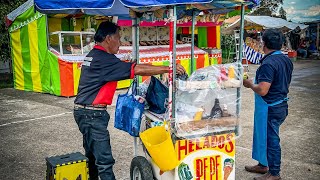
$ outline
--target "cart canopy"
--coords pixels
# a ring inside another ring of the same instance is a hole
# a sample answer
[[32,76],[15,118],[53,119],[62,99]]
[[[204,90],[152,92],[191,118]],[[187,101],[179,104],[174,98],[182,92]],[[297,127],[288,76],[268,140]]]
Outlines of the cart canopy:
[[73,14],[82,13],[92,15],[96,15],[121,16],[128,16],[129,13],[128,8],[140,8],[151,7],[144,9],[145,11],[154,10],[151,8],[155,6],[159,7],[170,5],[178,5],[195,4],[204,9],[215,9],[228,8],[236,6],[240,3],[245,3],[257,5],[260,3],[260,0],[145,0],[141,1],[133,0],[67,0],[69,1],[61,0],[34,0],[36,9],[41,12],[47,14],[56,14],[60,13]]

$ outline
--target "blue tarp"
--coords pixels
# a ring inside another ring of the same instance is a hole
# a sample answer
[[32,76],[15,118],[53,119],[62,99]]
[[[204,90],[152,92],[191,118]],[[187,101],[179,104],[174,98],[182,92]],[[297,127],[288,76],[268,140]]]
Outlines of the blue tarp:
[[47,14],[77,14],[81,13],[91,15],[119,16],[128,17],[129,17],[129,9],[124,6],[119,0],[34,0],[35,6],[36,9],[40,12]]
[[[239,0],[138,0],[78,0],[34,0],[36,9],[42,13],[51,14],[56,14],[60,13],[73,14],[82,13],[92,15],[120,16],[129,16],[129,11],[127,7],[134,8],[144,7],[161,6],[171,5],[194,4],[199,4],[213,8],[217,9],[222,8],[228,8],[233,7],[239,4]],[[247,2],[251,2],[255,4],[259,4],[260,0],[244,0]]]
[[135,0],[121,0],[121,2],[125,5],[129,7],[140,7],[157,6],[175,5],[183,4],[187,4],[202,3],[209,3],[215,0],[139,0],[141,1]]

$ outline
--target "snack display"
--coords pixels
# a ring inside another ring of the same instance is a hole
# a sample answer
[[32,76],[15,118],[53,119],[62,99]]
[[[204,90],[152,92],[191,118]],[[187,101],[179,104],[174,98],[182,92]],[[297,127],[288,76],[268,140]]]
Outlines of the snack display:
[[257,52],[261,53],[261,54],[265,53],[263,51],[263,44],[261,39],[260,41],[249,37],[247,37],[245,41],[246,45],[247,45],[253,49]]
[[[143,63],[143,59],[149,58],[150,59],[156,59],[161,58],[161,61],[166,60],[169,56],[169,45],[159,45],[149,46],[145,45],[147,46],[142,46],[139,48],[139,52],[140,62]],[[191,44],[180,44],[176,46],[177,55],[180,56],[187,57],[189,56],[190,58]],[[133,49],[132,46],[120,46],[119,52],[118,55],[131,54]],[[200,55],[204,55],[207,53],[206,52],[196,47],[195,48],[195,56],[196,54],[199,58]],[[169,42],[164,41],[164,44],[169,43]],[[129,59],[121,59],[124,60],[131,60]],[[142,43],[140,40],[140,44]],[[147,42],[142,42],[145,43]]]
[[196,135],[204,135],[214,133],[220,133],[228,131],[234,131],[239,124],[237,106],[239,102],[237,94],[237,88],[240,88],[243,76],[242,71],[242,65],[239,69],[237,63],[232,63],[230,64],[214,65],[204,68],[196,70],[186,81],[180,80],[177,81],[176,103],[175,132],[178,137],[184,137]]
[[[51,33],[50,34],[49,39],[50,39],[49,43],[51,50],[52,48],[54,53],[55,52],[60,56],[67,57],[66,60],[70,60],[71,59],[66,56],[84,56],[94,47],[95,43],[93,38],[94,34],[94,32],[90,31],[56,31]],[[61,59],[65,60],[65,57]]]

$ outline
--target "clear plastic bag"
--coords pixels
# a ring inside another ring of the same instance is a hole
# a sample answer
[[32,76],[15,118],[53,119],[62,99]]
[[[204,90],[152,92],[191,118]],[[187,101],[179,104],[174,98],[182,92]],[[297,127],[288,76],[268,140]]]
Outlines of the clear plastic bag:
[[240,94],[239,94],[242,83],[243,71],[243,66],[236,63],[229,64],[213,65],[205,68],[199,69],[192,74],[186,81],[177,80],[176,104],[174,132],[179,137],[204,136],[210,134],[215,134],[239,131]]

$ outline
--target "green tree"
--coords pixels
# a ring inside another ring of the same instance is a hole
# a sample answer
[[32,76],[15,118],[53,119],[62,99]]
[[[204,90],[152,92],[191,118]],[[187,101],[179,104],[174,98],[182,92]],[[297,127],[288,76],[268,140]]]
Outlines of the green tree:
[[256,8],[250,13],[251,15],[262,16],[267,16],[278,17],[286,20],[286,12],[283,8],[282,6],[283,4],[283,0],[261,0],[260,6]]
[[5,24],[5,18],[7,15],[8,14],[21,5],[28,0],[0,0],[0,5],[1,3],[0,10],[0,16],[2,19],[0,22],[0,61],[2,61],[7,60],[11,58],[10,51],[10,42],[8,30]]
[[286,16],[286,12],[283,8],[282,6],[279,11],[279,17],[283,19],[287,20]]

